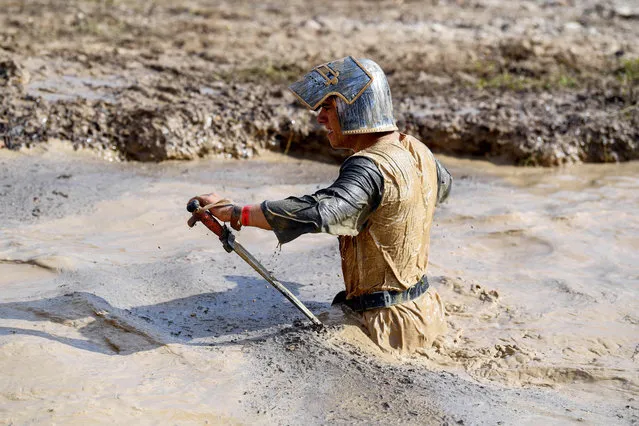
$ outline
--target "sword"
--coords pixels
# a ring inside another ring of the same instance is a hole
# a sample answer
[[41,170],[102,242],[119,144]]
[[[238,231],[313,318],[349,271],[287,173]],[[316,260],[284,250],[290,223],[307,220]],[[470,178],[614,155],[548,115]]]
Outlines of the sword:
[[322,326],[320,321],[310,310],[281,283],[253,256],[236,240],[234,235],[226,225],[221,225],[213,215],[208,211],[201,208],[198,200],[193,200],[187,206],[187,210],[193,215],[187,222],[189,227],[193,227],[199,221],[203,223],[207,228],[217,235],[222,243],[225,250],[229,253],[234,251],[247,263],[267,281],[281,293],[315,325]]

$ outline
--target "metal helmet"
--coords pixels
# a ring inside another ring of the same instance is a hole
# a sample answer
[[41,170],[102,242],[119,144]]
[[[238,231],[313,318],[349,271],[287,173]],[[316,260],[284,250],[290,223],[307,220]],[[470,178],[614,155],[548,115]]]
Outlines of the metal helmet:
[[357,60],[350,56],[317,66],[300,80],[288,87],[294,93],[304,106],[312,110],[317,110],[328,97],[335,96],[338,116],[343,134],[357,134],[392,131],[397,130],[394,117],[390,89],[384,73],[377,63],[369,59],[363,59]]

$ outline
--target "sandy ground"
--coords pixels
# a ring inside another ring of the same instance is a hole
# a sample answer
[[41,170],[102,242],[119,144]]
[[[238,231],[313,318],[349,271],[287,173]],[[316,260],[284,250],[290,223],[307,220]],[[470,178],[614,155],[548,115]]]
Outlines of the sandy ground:
[[[637,424],[638,416],[636,259],[638,164],[546,170],[499,167],[483,162],[443,158],[456,177],[452,199],[438,210],[433,235],[430,275],[446,304],[450,335],[422,355],[402,359],[379,352],[356,327],[331,325],[321,332],[310,328],[299,312],[235,255],[227,254],[204,227],[187,228],[184,204],[190,195],[214,189],[247,203],[308,192],[331,181],[338,171],[334,165],[269,155],[247,162],[212,159],[185,163],[144,164],[107,162],[54,143],[46,152],[17,153],[0,150],[2,207],[0,211],[0,366],[4,374],[0,389],[0,422],[7,424],[165,423],[186,424],[344,423],[475,424]],[[277,249],[275,238],[268,232],[245,228],[237,238],[328,325],[341,316],[328,305],[342,285],[336,240],[327,235],[309,235]]]

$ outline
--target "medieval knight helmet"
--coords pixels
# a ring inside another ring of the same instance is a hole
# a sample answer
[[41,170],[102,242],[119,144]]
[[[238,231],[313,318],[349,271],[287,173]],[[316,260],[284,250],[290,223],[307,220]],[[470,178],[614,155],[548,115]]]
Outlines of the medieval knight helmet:
[[390,91],[386,77],[380,66],[370,59],[363,59],[357,60],[351,56],[317,66],[300,80],[288,87],[306,107],[312,110],[317,110],[328,97],[335,96],[338,116],[343,134],[355,134],[391,131],[398,130],[393,115],[392,101]]

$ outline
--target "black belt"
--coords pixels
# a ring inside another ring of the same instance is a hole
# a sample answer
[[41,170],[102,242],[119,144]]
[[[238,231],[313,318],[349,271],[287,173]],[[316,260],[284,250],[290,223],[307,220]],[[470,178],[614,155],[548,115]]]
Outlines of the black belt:
[[405,291],[381,291],[354,297],[350,299],[346,299],[346,292],[342,291],[337,294],[333,300],[332,305],[341,304],[345,304],[355,311],[359,312],[374,309],[388,307],[415,299],[423,294],[428,290],[429,286],[426,275],[420,281]]

